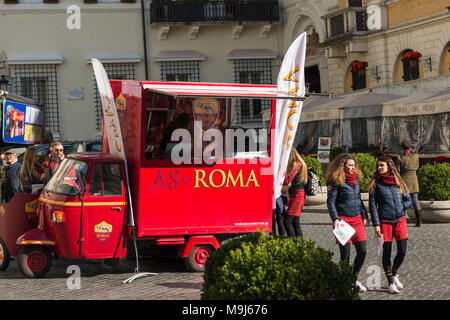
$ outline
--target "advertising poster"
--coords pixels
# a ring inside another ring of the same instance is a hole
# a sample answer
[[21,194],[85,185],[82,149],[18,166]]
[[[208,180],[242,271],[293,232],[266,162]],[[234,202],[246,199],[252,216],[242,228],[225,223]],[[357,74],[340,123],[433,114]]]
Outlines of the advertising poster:
[[329,161],[329,157],[331,146],[331,137],[319,137],[318,148],[318,153],[317,155],[319,162],[324,163],[328,163]]
[[4,142],[24,144],[33,144],[41,142],[43,127],[43,110],[35,106],[8,100],[4,99],[3,102],[3,127],[2,134]]

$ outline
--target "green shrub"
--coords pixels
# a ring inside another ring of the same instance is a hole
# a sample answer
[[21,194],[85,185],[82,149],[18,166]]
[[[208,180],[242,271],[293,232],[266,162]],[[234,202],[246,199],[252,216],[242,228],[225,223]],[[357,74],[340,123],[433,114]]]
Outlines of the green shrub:
[[243,300],[266,300],[270,299],[291,300],[336,299],[359,299],[351,268],[347,263],[342,262],[338,264],[332,261],[332,253],[320,248],[316,248],[311,240],[301,238],[297,240],[285,237],[268,237],[262,234],[252,235],[233,240],[220,248],[209,257],[206,264],[201,299],[206,300],[238,299]]
[[419,198],[422,200],[434,200],[439,201],[446,200],[450,200],[450,163],[439,163],[435,164],[427,164],[419,168],[417,172],[418,179],[420,192],[419,193]]
[[329,158],[330,163],[337,155],[338,155],[342,153],[344,153],[344,152],[343,148],[339,146],[334,146],[336,147],[331,148]]
[[375,173],[376,167],[377,158],[370,154],[364,153],[355,153],[357,154],[353,154],[363,175],[363,180],[364,181],[360,182],[361,186],[361,192],[367,192],[367,189],[370,182],[374,173]]
[[310,156],[302,156],[302,157],[307,165],[307,167],[313,169],[316,173],[318,177],[320,180],[321,185],[324,186],[326,185],[324,174],[322,170],[322,166],[320,162],[319,162],[317,158]]

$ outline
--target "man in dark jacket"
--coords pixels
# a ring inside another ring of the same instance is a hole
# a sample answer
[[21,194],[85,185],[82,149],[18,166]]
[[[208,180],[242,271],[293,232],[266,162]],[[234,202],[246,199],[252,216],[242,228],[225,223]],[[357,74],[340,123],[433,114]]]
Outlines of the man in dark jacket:
[[5,154],[7,167],[6,165],[5,170],[5,182],[2,186],[2,200],[5,200],[7,203],[15,194],[20,193],[20,176],[21,164],[17,160],[17,153],[13,150],[8,150]]

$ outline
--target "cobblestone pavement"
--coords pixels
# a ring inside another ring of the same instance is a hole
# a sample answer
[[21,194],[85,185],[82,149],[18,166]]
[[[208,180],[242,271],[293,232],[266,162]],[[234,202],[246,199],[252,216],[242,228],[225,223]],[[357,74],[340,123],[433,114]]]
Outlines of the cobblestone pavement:
[[[61,259],[54,261],[54,266],[45,278],[29,279],[24,277],[17,268],[16,261],[12,261],[8,270],[0,272],[0,299],[37,300],[43,299],[54,300],[107,300],[111,299],[142,300],[199,300],[203,278],[201,273],[186,272],[183,261],[177,257],[165,258],[141,260],[141,271],[154,272],[158,275],[135,280],[128,284],[122,284],[124,280],[133,275],[135,264],[132,260],[114,269],[98,261],[82,261],[70,262]],[[364,300],[425,300],[450,299],[450,224],[425,224],[420,228],[415,228],[412,221],[408,221],[409,240],[406,257],[399,273],[405,288],[399,295],[392,295],[387,292],[387,282],[382,269],[381,256],[377,256],[372,239],[372,227],[367,227],[368,243],[368,253],[359,280],[364,284],[373,278],[374,272],[366,273],[372,269],[380,271],[381,286],[370,290],[359,296]],[[314,241],[317,245],[333,252],[334,261],[339,260],[339,251],[332,235],[329,216],[323,207],[304,208],[301,218],[301,223],[304,236]],[[69,265],[79,265],[81,273],[79,289],[68,289],[77,285],[71,273],[66,273]],[[355,255],[354,249],[352,249],[351,261]],[[393,255],[396,251],[394,244]]]
[[[405,288],[399,294],[395,295],[388,293],[388,284],[382,267],[381,256],[377,256],[375,245],[373,241],[373,226],[366,227],[367,243],[367,254],[359,279],[365,286],[369,279],[369,285],[374,283],[374,271],[378,266],[381,273],[381,279],[380,288],[369,289],[366,293],[359,294],[362,300],[433,300],[450,299],[450,224],[422,224],[421,228],[416,228],[413,221],[407,220],[408,232],[409,237],[405,259],[399,271],[399,277]],[[333,260],[339,261],[339,249],[331,233],[331,221],[325,207],[309,207],[302,213],[301,224],[304,237],[311,239],[318,245],[334,253]],[[350,260],[352,262],[356,254],[356,250],[352,248]],[[396,253],[396,244],[393,244],[392,255],[392,262]]]

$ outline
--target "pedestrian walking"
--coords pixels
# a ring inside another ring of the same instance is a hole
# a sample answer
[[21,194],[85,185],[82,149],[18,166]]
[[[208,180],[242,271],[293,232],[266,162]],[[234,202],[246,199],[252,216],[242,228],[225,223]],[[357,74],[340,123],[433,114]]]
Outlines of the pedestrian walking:
[[[395,294],[402,290],[403,286],[398,277],[398,270],[405,258],[408,238],[405,211],[408,208],[412,205],[412,201],[405,183],[397,170],[393,161],[390,157],[382,156],[377,161],[377,169],[369,185],[369,203],[374,230],[375,234],[379,237],[384,236],[382,260],[383,267],[389,284],[389,292]],[[397,243],[397,253],[394,259],[393,265],[391,265],[391,259],[392,241],[393,237]]]
[[2,202],[7,202],[16,194],[20,193],[20,174],[21,164],[17,160],[17,155],[16,151],[11,149],[5,153],[7,167],[6,165],[5,170],[5,181],[2,185]]
[[421,209],[418,197],[419,190],[419,186],[416,172],[419,168],[419,159],[418,154],[414,154],[410,151],[412,146],[410,140],[406,139],[402,141],[401,146],[403,151],[402,155],[398,156],[397,161],[397,168],[407,187],[412,199],[416,220],[416,227],[421,227],[422,219]]
[[333,225],[333,229],[336,228],[340,220],[344,221],[354,228],[355,232],[345,245],[341,245],[336,239],[336,243],[339,245],[340,255],[340,260],[349,263],[351,249],[350,242],[352,242],[356,250],[356,256],[354,260],[353,272],[355,283],[362,293],[367,290],[358,279],[359,274],[364,262],[366,254],[366,237],[365,228],[368,216],[360,195],[360,181],[362,181],[362,174],[354,157],[348,154],[339,154],[329,165],[326,173],[327,185],[327,205]]
[[42,179],[42,175],[44,172],[40,166],[38,154],[35,148],[31,147],[28,147],[24,154],[24,158],[20,172],[20,188],[23,193],[32,193],[32,184],[41,184],[43,183]]
[[288,191],[289,195],[288,204],[288,208],[285,215],[284,224],[287,236],[296,238],[297,237],[303,237],[302,231],[300,225],[300,214],[305,202],[305,195],[304,186],[306,185],[308,177],[306,164],[295,148],[292,148],[288,161],[284,185],[290,185]]

